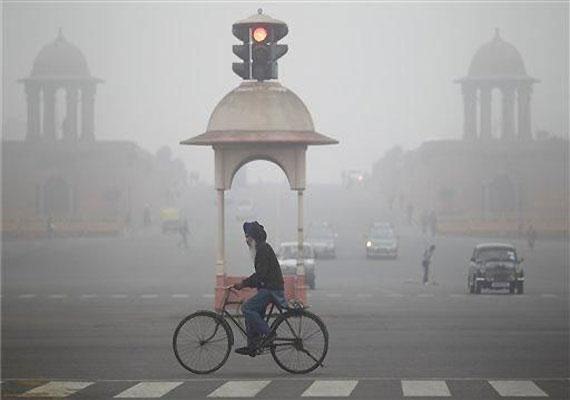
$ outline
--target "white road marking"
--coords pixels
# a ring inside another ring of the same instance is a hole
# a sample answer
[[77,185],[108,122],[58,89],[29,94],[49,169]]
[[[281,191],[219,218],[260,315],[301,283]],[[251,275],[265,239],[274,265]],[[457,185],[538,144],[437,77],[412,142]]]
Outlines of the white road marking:
[[336,381],[326,380],[317,380],[303,392],[302,397],[348,397],[352,392],[357,385],[358,384],[357,380]]
[[541,294],[540,298],[541,297],[546,298],[557,298],[558,296],[554,294]]
[[25,392],[20,396],[24,397],[65,397],[69,395],[73,394],[93,384],[93,382],[57,382],[53,381]]
[[49,295],[48,298],[53,299],[60,299],[67,298],[67,294],[51,294],[53,295]]
[[38,297],[37,296],[36,294],[22,294],[17,297],[21,299],[26,299]]
[[434,294],[418,294],[417,297],[422,298],[429,298],[434,297]]
[[492,387],[503,397],[548,397],[548,395],[537,386],[534,382],[530,381],[507,381],[502,380],[498,381],[489,381]]
[[452,298],[464,298],[468,297],[468,295],[464,294],[450,294],[449,296]]
[[269,384],[271,382],[266,380],[260,381],[230,381],[224,384],[208,395],[208,397],[253,397]]
[[388,293],[390,294],[386,294],[385,297],[391,297],[400,298],[404,297],[404,295],[399,293]]
[[99,296],[96,294],[85,294],[81,295],[81,298],[86,299],[92,298],[96,298]]
[[372,294],[357,294],[357,297],[360,298],[371,298],[372,296]]
[[183,383],[184,382],[142,382],[122,392],[114,397],[117,398],[157,398],[161,397],[165,395],[169,392]]
[[174,294],[173,293],[172,298],[189,298],[189,295],[187,294]]
[[157,298],[158,296],[158,294],[143,294],[139,296],[142,298],[145,299]]
[[215,296],[214,294],[208,293],[207,294],[203,294],[202,297],[205,298],[214,298]]
[[128,297],[126,294],[114,294],[110,296],[112,297],[110,298],[119,299],[124,299]]
[[450,392],[445,381],[435,380],[401,380],[403,395],[407,397],[447,397],[451,396]]

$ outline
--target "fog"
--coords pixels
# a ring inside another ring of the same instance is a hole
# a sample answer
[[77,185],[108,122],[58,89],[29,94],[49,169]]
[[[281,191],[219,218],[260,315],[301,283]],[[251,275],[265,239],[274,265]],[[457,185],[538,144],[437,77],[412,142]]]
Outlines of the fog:
[[[528,396],[569,399],[569,296],[569,2],[314,2],[2,1],[2,91],[1,294],[1,391],[8,398],[112,398],[137,397],[200,399],[213,397],[302,398],[490,398]],[[284,28],[277,22],[259,24],[258,10],[287,24],[290,33],[278,42],[290,49],[279,61],[279,81],[244,82],[231,71],[234,62],[232,24],[255,14],[256,22],[244,24],[258,42],[251,45],[252,76],[272,76],[274,67],[263,58],[283,50],[272,41]],[[232,284],[237,311],[232,332],[222,319],[223,298],[229,299]],[[273,329],[259,321],[269,298],[296,308],[266,316]]]
[[[254,13],[260,5],[265,13],[286,22],[290,33],[281,41],[289,46],[289,51],[279,62],[279,81],[295,92],[307,105],[314,120],[316,130],[340,141],[340,145],[309,149],[308,155],[308,183],[340,183],[343,170],[354,169],[370,172],[374,163],[395,144],[411,150],[427,140],[462,137],[463,107],[460,87],[452,80],[465,76],[472,56],[479,47],[492,39],[496,26],[504,40],[516,46],[523,57],[528,74],[541,80],[534,86],[532,131],[545,130],[556,136],[568,137],[568,3],[553,3],[400,3],[312,3],[308,2],[264,3],[95,2],[75,3],[3,2],[3,106],[4,138],[15,139],[22,135],[12,127],[25,126],[26,105],[23,87],[16,81],[29,75],[34,58],[44,45],[54,40],[60,27],[67,40],[79,47],[87,59],[91,74],[104,80],[96,95],[95,136],[102,140],[130,140],[152,152],[165,145],[205,182],[213,183],[213,151],[208,148],[179,146],[180,141],[204,132],[211,112],[224,95],[238,85],[242,80],[232,73],[231,63],[237,61],[230,47],[238,41],[231,34],[231,24]],[[266,178],[263,168],[256,176]]]

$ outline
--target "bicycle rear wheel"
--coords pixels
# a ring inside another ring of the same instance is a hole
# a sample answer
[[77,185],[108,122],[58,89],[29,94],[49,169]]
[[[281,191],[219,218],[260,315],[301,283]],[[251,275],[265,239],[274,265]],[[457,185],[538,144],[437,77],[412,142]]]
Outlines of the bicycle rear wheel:
[[226,361],[230,353],[233,335],[229,326],[226,321],[216,314],[209,311],[199,311],[188,316],[181,321],[174,332],[173,341],[173,348],[176,358],[182,366],[191,372],[198,374],[207,374],[215,371],[222,367]]
[[283,369],[288,372],[296,374],[304,374],[312,371],[322,364],[328,350],[328,342],[329,338],[326,326],[318,316],[305,310],[283,314],[275,321],[272,328],[276,333],[276,337],[271,346],[271,353],[276,363]]

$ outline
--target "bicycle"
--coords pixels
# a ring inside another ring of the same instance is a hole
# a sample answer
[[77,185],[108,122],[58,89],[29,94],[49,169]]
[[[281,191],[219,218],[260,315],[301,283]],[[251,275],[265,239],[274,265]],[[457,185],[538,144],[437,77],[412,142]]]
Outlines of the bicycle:
[[[203,310],[190,314],[179,323],[173,335],[173,349],[178,362],[187,370],[196,374],[209,374],[221,368],[229,357],[234,341],[234,334],[228,320],[234,324],[245,338],[246,330],[242,322],[243,315],[240,311],[243,301],[229,301],[230,293],[238,291],[232,287],[225,287],[224,297],[221,309],[217,312]],[[271,354],[278,366],[289,373],[298,374],[308,373],[320,366],[324,368],[323,361],[327,353],[329,336],[326,326],[318,316],[308,311],[299,303],[290,303],[286,309],[271,301],[265,316],[265,322],[274,321],[270,324],[271,334],[275,334],[274,340],[267,344],[263,343],[258,347],[255,355]],[[237,313],[232,315],[226,308],[231,305],[237,305]]]

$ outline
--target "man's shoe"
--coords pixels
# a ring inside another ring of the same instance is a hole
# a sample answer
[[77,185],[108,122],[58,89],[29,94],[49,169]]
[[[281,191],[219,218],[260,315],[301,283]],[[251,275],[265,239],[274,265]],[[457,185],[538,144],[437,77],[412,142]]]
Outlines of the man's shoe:
[[248,346],[246,346],[239,348],[235,349],[235,353],[242,355],[248,355],[252,357],[255,357],[255,349],[253,349]]

